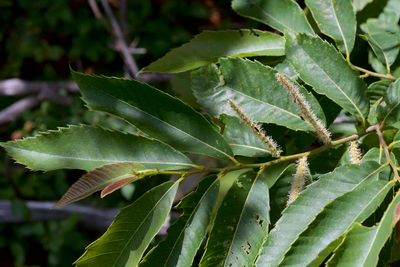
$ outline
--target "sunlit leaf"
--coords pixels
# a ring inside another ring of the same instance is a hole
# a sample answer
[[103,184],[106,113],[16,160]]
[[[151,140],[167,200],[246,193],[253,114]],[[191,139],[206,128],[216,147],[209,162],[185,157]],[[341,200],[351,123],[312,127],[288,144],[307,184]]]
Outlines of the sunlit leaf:
[[162,58],[152,63],[141,72],[181,72],[197,68],[217,62],[219,57],[227,57],[225,56],[240,57],[269,56],[279,56],[284,55],[284,45],[282,37],[274,33],[255,30],[239,30],[237,31],[230,30],[226,31],[214,31],[216,32],[207,31],[195,36],[190,42],[185,44],[178,48],[173,49]]
[[79,87],[85,101],[90,109],[109,113],[122,118],[132,124],[145,133],[170,145],[181,152],[188,152],[202,154],[222,159],[229,159],[232,155],[232,151],[229,145],[209,121],[191,107],[179,100],[157,89],[134,80],[129,80],[114,78],[91,76],[72,71],[72,74]]
[[262,174],[258,176],[255,172],[250,171],[242,174],[239,177],[229,190],[223,201],[215,219],[206,248],[206,250],[200,263],[200,267],[213,266],[252,266],[253,263],[264,238],[268,232],[269,218],[269,201],[268,186]]
[[184,212],[175,224],[172,225],[167,231],[168,235],[167,238],[148,254],[140,264],[139,267],[153,267],[160,266],[181,267],[191,266],[197,251],[203,240],[206,235],[211,218],[213,209],[218,195],[219,187],[219,180],[216,180],[216,176],[212,175],[203,179],[199,184],[198,189],[184,198],[176,208],[183,208]]
[[305,3],[310,9],[319,27],[323,33],[333,38],[341,52],[349,56],[355,43],[356,25],[356,19],[353,10],[351,0],[342,0],[338,1],[326,0],[306,0]]
[[318,37],[313,37],[301,33],[296,35],[292,32],[285,32],[285,51],[288,59],[300,75],[301,79],[312,86],[317,93],[324,94],[349,112],[359,121],[365,125],[367,116],[369,111],[369,102],[365,95],[366,87],[362,80],[357,73],[334,47],[329,44]]
[[232,8],[240,15],[251,18],[266,24],[282,32],[286,29],[290,29],[297,32],[305,32],[311,34],[315,34],[305,17],[303,12],[296,2],[289,0],[270,0],[266,1],[262,0],[232,0]]
[[[238,115],[232,108],[229,103],[229,98],[248,116],[256,122],[272,123],[290,128],[294,130],[313,131],[312,126],[307,122],[302,120],[295,104],[290,98],[285,89],[276,79],[275,75],[276,71],[257,62],[253,62],[248,60],[227,58],[228,59],[220,59],[220,73],[215,64],[192,72],[192,85],[196,96],[203,109],[217,118],[222,114],[239,117]],[[325,117],[318,102],[313,95],[308,93],[304,88],[300,87],[300,92],[302,92],[314,111],[315,115],[325,122]],[[222,74],[224,84],[220,84],[220,78]],[[268,127],[265,129],[268,134]]]
[[354,223],[363,221],[376,210],[384,199],[386,195],[393,187],[393,183],[389,183],[385,181],[374,181],[374,182],[360,186],[340,196],[324,207],[324,208],[315,218],[305,231],[301,233],[294,243],[291,244],[291,248],[285,254],[284,259],[276,266],[289,266],[293,264],[298,264],[301,266],[319,266],[324,260],[335,248],[342,240],[341,236],[351,228]]
[[367,162],[360,165],[347,165],[336,168],[333,172],[320,176],[318,181],[308,186],[304,191],[299,194],[298,198],[289,205],[283,212],[282,216],[271,231],[261,249],[255,266],[277,266],[282,259],[284,255],[293,242],[297,240],[299,234],[306,230],[315,218],[330,202],[348,192],[371,182],[379,172],[385,169],[375,162]]
[[137,201],[121,210],[114,220],[114,221],[103,236],[88,246],[86,251],[75,263],[77,267],[108,266],[122,267],[135,266],[137,265],[150,242],[160,229],[167,217],[179,185],[173,182],[167,182],[148,191],[141,197]]
[[333,256],[329,261],[327,267],[339,266],[353,267],[364,266],[369,266],[374,267],[378,261],[378,257],[379,253],[392,232],[399,219],[400,203],[400,193],[399,191],[387,209],[379,224],[369,228],[357,223],[356,222],[347,234],[343,242],[336,250]]
[[27,166],[33,170],[51,170],[64,168],[81,169],[90,171],[106,164],[115,163],[123,161],[135,162],[151,169],[157,168],[162,169],[172,169],[189,168],[193,165],[187,157],[169,146],[158,141],[143,137],[110,130],[83,125],[79,126],[70,126],[67,128],[61,128],[57,131],[50,131],[35,137],[0,144],[18,162]]

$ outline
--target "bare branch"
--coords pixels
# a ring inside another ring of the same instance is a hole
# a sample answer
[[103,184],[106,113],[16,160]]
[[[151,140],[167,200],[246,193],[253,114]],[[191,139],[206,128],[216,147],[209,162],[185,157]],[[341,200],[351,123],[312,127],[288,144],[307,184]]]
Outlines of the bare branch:
[[[11,201],[7,200],[0,200],[0,223],[6,223],[29,222],[35,221],[58,220],[66,218],[72,214],[80,214],[79,223],[88,228],[102,231],[108,228],[120,210],[116,208],[106,209],[94,206],[77,203],[73,203],[56,209],[50,210],[56,203],[55,201],[26,201],[25,204],[29,209],[31,215],[29,219],[24,219],[16,217],[13,213],[11,207]],[[169,215],[167,219],[157,235],[166,235],[166,231],[169,226]],[[172,216],[178,216],[180,215],[172,212]]]
[[106,13],[109,19],[116,37],[116,46],[120,48],[121,52],[123,58],[125,63],[128,67],[132,77],[136,77],[136,75],[139,71],[139,70],[135,61],[133,57],[129,52],[128,47],[125,41],[123,34],[117,21],[109,5],[107,0],[102,0],[101,2]]
[[95,0],[88,0],[90,6],[95,16],[100,22],[107,31],[111,34],[113,34],[112,30],[111,29],[103,17]]

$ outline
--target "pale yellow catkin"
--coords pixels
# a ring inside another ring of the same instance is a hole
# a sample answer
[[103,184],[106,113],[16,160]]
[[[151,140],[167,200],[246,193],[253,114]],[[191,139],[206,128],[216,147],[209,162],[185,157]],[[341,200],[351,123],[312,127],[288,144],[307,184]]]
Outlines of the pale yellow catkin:
[[358,147],[357,142],[355,141],[351,141],[350,144],[348,148],[350,156],[350,160],[351,164],[354,164],[359,165],[361,161],[362,158],[361,151]]
[[294,176],[291,189],[288,196],[287,204],[289,204],[295,200],[298,196],[300,192],[304,189],[306,177],[308,176],[308,167],[307,156],[298,159],[296,163],[297,163],[297,167],[296,172],[293,176]]
[[247,116],[230,98],[228,101],[233,110],[237,113],[240,118],[245,122],[247,126],[249,126],[256,135],[261,141],[267,145],[273,157],[280,157],[281,150],[275,141],[269,136],[267,136],[265,131],[256,125],[249,116]]
[[316,117],[311,108],[309,104],[306,100],[304,96],[300,92],[298,87],[296,86],[288,79],[279,72],[275,74],[277,80],[287,91],[292,99],[295,103],[299,112],[304,120],[310,123],[310,124],[314,129],[314,131],[320,141],[325,144],[331,144],[331,134],[325,127],[320,119]]

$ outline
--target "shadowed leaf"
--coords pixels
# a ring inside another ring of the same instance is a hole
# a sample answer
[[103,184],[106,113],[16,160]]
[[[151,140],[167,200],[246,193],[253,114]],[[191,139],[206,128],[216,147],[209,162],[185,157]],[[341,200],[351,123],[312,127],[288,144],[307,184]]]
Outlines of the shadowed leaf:
[[212,156],[221,159],[228,159],[232,157],[232,151],[229,145],[210,122],[199,113],[183,102],[157,89],[134,80],[129,80],[114,78],[91,76],[72,71],[73,77],[77,83],[83,96],[83,100],[87,103],[89,108],[93,110],[102,111],[122,118],[135,126],[143,132],[170,145],[181,152],[189,152]]

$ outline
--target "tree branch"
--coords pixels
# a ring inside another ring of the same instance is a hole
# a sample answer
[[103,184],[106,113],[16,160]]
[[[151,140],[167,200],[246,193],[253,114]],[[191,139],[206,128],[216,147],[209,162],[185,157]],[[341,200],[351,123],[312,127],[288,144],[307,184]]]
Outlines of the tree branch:
[[[78,221],[82,226],[99,231],[103,231],[109,227],[120,210],[117,208],[113,208],[107,209],[94,206],[77,203],[73,203],[56,209],[50,210],[56,203],[55,201],[26,201],[25,204],[29,209],[31,215],[29,219],[24,219],[16,217],[13,213],[11,207],[11,201],[7,200],[0,200],[0,223],[10,223],[27,222],[53,220],[58,220],[66,218],[72,214],[80,214],[80,217]],[[166,235],[166,230],[168,229],[170,216],[169,216],[157,235]],[[179,213],[171,213],[171,216],[178,217]]]

